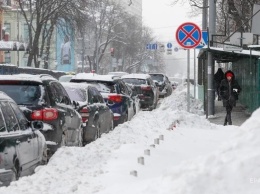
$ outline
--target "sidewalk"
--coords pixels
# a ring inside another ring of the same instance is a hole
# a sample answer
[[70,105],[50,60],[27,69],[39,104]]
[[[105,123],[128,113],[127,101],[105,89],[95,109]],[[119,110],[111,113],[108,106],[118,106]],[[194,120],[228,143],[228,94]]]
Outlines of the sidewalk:
[[[236,107],[233,108],[232,113],[232,124],[238,126],[242,125],[251,115],[249,115],[246,111],[245,107],[244,107],[239,103],[237,103]],[[224,123],[224,121],[226,114],[225,106],[224,108],[223,105],[222,101],[215,101],[215,115],[208,118],[209,121],[216,124],[223,125]]]

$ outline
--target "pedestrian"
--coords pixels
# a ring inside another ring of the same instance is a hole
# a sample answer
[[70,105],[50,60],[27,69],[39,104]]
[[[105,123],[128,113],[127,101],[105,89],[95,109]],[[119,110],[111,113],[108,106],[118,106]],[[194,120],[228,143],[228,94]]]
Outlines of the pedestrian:
[[241,91],[241,88],[238,83],[235,79],[235,77],[234,73],[230,70],[228,70],[225,74],[225,78],[221,81],[220,85],[219,90],[220,95],[223,101],[223,106],[226,107],[226,116],[224,122],[224,126],[228,124],[227,123],[230,125],[232,125],[231,114],[233,107],[236,106],[236,100],[238,100],[238,96]]
[[214,80],[215,90],[217,94],[217,97],[218,101],[221,101],[221,97],[219,93],[219,87],[221,82],[225,77],[224,73],[222,69],[223,68],[218,68],[217,72],[214,74]]

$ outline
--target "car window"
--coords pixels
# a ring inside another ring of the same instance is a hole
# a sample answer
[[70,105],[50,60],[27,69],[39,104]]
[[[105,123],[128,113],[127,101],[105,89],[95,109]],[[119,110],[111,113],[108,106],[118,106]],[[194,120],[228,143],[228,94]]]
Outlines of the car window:
[[146,84],[146,80],[144,79],[130,78],[124,78],[123,81],[129,84],[138,85]]
[[52,95],[53,100],[57,103],[71,104],[70,100],[64,100],[66,99],[70,99],[66,91],[62,86],[62,85],[56,82],[51,82],[50,84],[50,88]]
[[19,129],[19,127],[18,122],[14,113],[10,105],[8,104],[10,103],[4,102],[0,102],[1,103],[2,111],[4,118],[6,122],[7,131],[9,132],[14,131],[20,130]]
[[28,122],[26,118],[20,108],[15,104],[11,102],[10,104],[13,109],[14,112],[18,120],[19,124],[21,130],[26,130],[28,127]]
[[0,103],[0,132],[5,132],[6,130],[5,124],[3,116],[1,109],[1,105],[2,106]]
[[86,92],[85,94],[84,90],[75,88],[67,87],[65,87],[65,91],[66,90],[68,94],[71,99],[72,100],[76,101],[85,102],[87,99]]
[[90,89],[92,93],[94,98],[94,102],[104,103],[104,100],[102,96],[98,90],[94,87],[90,87]]
[[164,76],[160,74],[150,74],[150,76],[151,76],[153,80],[158,80],[156,81],[163,82],[164,80]]
[[5,92],[8,95],[18,104],[38,104],[41,93],[40,86],[38,85],[28,85],[22,82],[21,81],[21,84],[12,85],[14,84],[6,85],[0,85],[0,90]]
[[112,82],[87,82],[90,83],[95,87],[96,87],[99,92],[108,93],[117,93],[117,89],[115,84]]

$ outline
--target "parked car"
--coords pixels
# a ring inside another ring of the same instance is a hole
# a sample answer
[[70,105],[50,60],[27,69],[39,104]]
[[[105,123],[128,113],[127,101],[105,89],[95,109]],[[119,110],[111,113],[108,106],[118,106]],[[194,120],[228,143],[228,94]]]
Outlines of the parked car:
[[159,96],[159,92],[158,88],[155,84],[151,78],[152,77],[148,74],[129,74],[121,77],[123,81],[131,87],[134,93],[139,99],[140,107],[144,109],[148,109],[151,110],[156,108]]
[[90,142],[95,140],[100,137],[103,133],[107,133],[112,130],[114,126],[113,117],[113,113],[109,107],[108,107],[99,91],[93,86],[89,84],[83,83],[79,83],[65,82],[67,83],[62,83],[68,94],[73,101],[78,103],[79,108],[79,112],[82,118],[83,124],[83,145]]
[[124,72],[108,72],[108,75],[115,75],[121,77],[121,76],[129,74],[130,73]]
[[22,112],[14,101],[5,93],[0,91],[0,186],[7,186],[13,181],[19,179],[19,177],[29,175],[33,173],[35,168],[39,165],[47,163],[47,151],[46,142],[44,137],[40,131],[43,127],[42,121],[28,121]]
[[131,120],[135,113],[134,107],[135,107],[133,98],[131,96],[131,91],[129,91],[127,86],[125,84],[118,76],[110,75],[101,75],[90,73],[79,73],[72,77],[71,81],[69,82],[74,82],[78,83],[82,82],[89,83],[95,86],[101,94],[109,108],[111,109],[114,115],[114,126],[116,126],[125,122],[126,121]]
[[150,73],[150,75],[156,84],[159,88],[160,93],[159,97],[162,98],[166,97],[171,95],[173,90],[172,87],[171,83],[166,75],[162,73]]
[[70,80],[74,75],[62,75],[64,76],[60,76],[59,79],[60,82],[69,82]]
[[60,147],[64,145],[71,146],[82,146],[82,122],[80,114],[76,110],[71,101],[66,91],[60,82],[52,76],[46,75],[16,74],[18,75],[2,75],[0,78],[0,91],[3,91],[9,95],[19,106],[23,111],[28,120],[42,120],[45,124],[43,130],[41,130],[45,137],[46,138],[50,156]]

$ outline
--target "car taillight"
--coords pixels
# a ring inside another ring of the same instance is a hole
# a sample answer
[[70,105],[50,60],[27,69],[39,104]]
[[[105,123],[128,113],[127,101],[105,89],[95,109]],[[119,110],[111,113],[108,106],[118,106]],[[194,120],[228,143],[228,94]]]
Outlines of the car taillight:
[[82,122],[84,123],[88,121],[89,117],[89,111],[87,107],[85,107],[80,110],[80,114],[82,118]]
[[117,102],[118,103],[122,102],[122,96],[120,95],[109,95],[108,98],[109,101]]
[[58,118],[58,113],[57,109],[53,108],[44,108],[46,109],[37,110],[32,112],[31,118],[32,120],[36,120],[49,121],[54,120]]
[[141,86],[141,89],[144,90],[151,90],[152,89],[151,86]]

